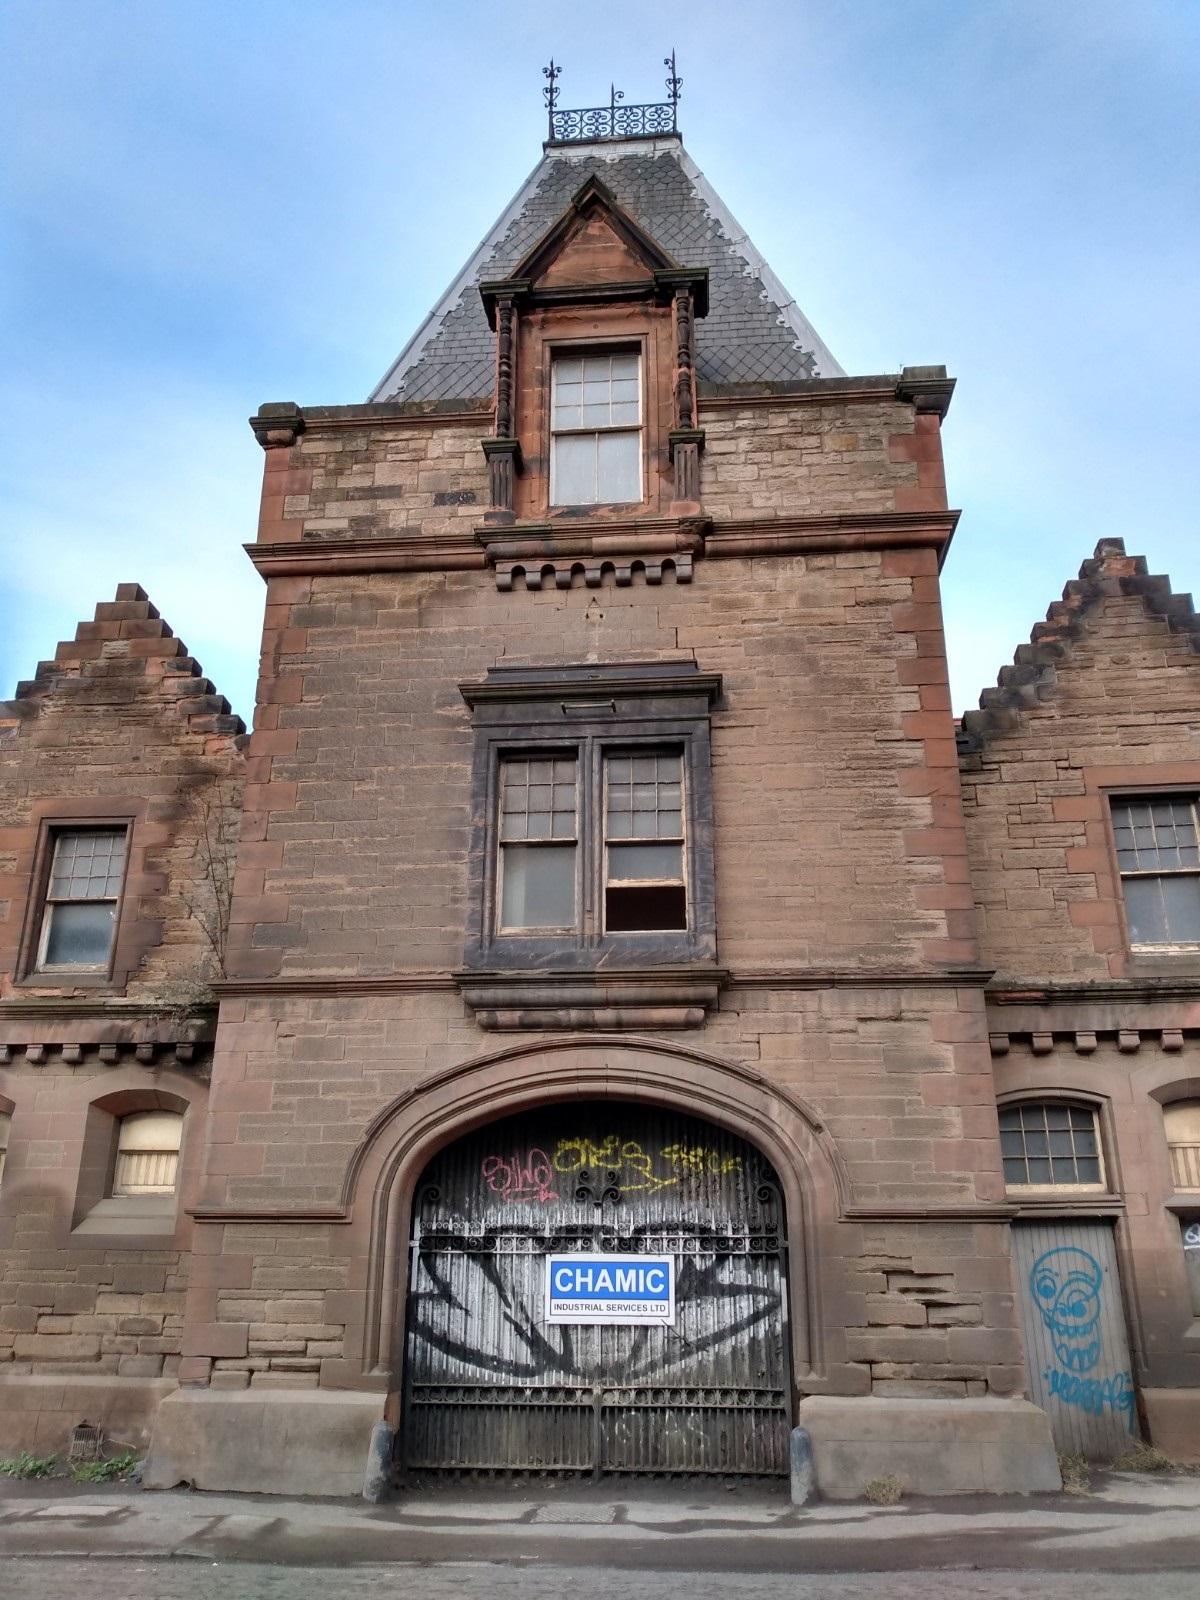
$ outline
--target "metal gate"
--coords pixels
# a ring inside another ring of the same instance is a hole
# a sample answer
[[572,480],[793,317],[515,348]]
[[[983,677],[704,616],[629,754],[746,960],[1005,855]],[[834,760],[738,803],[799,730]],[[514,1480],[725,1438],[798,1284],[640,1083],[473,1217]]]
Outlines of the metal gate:
[[1092,1459],[1109,1459],[1122,1453],[1135,1429],[1135,1400],[1112,1227],[1101,1222],[1060,1220],[1013,1224],[1014,1252],[1020,1290],[1032,1400],[1048,1412],[1057,1448],[1067,1452],[1079,1452]]
[[[785,1211],[773,1170],[755,1149],[714,1125],[652,1108],[579,1102],[495,1123],[443,1151],[426,1170],[416,1198],[412,1226],[401,1456],[406,1469],[777,1475],[786,1472],[789,1421]],[[675,1257],[675,1326],[548,1325],[545,1320],[545,1259],[550,1253],[604,1251]]]

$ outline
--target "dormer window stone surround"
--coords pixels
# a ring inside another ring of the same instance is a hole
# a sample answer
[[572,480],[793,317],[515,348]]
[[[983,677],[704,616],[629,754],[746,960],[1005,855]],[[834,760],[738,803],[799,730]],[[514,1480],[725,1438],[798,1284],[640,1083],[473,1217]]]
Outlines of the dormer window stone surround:
[[[708,270],[682,267],[625,212],[600,180],[592,176],[578,189],[569,207],[504,280],[481,282],[480,290],[489,325],[496,334],[496,376],[493,436],[482,443],[489,466],[489,524],[618,516],[696,516],[700,514],[699,459],[704,433],[696,427],[694,325],[708,310]],[[630,501],[629,479],[622,480],[620,500],[557,505],[551,490],[552,378],[555,363],[616,355],[637,355],[643,398],[641,500]]]

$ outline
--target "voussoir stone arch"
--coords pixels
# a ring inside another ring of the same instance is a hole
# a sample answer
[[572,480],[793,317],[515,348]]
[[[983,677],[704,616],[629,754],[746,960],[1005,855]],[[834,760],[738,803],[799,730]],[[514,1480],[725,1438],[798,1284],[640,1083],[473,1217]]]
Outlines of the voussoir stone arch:
[[361,1322],[347,1325],[342,1382],[392,1389],[399,1386],[404,1346],[404,1313],[412,1200],[421,1173],[440,1149],[483,1125],[534,1108],[576,1100],[638,1102],[674,1109],[725,1127],[757,1147],[776,1169],[786,1205],[790,1246],[791,1319],[793,1372],[806,1373],[821,1365],[819,1243],[844,1210],[850,1189],[844,1163],[820,1117],[796,1095],[750,1068],[680,1045],[622,1035],[549,1039],[519,1045],[473,1059],[432,1076],[387,1105],[372,1120],[349,1165],[342,1198],[351,1215],[352,1281]]

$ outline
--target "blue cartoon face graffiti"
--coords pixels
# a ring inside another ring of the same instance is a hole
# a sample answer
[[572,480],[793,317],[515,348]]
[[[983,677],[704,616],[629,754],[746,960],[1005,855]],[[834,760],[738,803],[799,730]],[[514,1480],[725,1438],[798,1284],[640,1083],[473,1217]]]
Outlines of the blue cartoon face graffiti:
[[1097,1363],[1102,1349],[1098,1326],[1101,1311],[1100,1296],[1103,1272],[1095,1257],[1085,1250],[1071,1246],[1060,1246],[1044,1253],[1034,1262],[1029,1275],[1030,1287],[1043,1322],[1050,1333],[1057,1358],[1069,1372],[1088,1373]]

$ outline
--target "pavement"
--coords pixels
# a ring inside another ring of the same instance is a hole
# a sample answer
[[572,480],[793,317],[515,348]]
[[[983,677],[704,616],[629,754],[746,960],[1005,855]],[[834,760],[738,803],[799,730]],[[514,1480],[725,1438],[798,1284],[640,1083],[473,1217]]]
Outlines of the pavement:
[[562,1600],[687,1600],[756,1600],[882,1600],[1200,1600],[1200,1476],[1109,1473],[1087,1495],[905,1500],[893,1508],[841,1503],[792,1508],[782,1488],[651,1483],[581,1485],[550,1478],[517,1483],[441,1484],[408,1492],[381,1507],[343,1500],[297,1500],[180,1490],[148,1492],[134,1486],[0,1481],[0,1596],[103,1600],[210,1600],[218,1578],[220,1600],[319,1600],[370,1593],[395,1583],[420,1600]]

